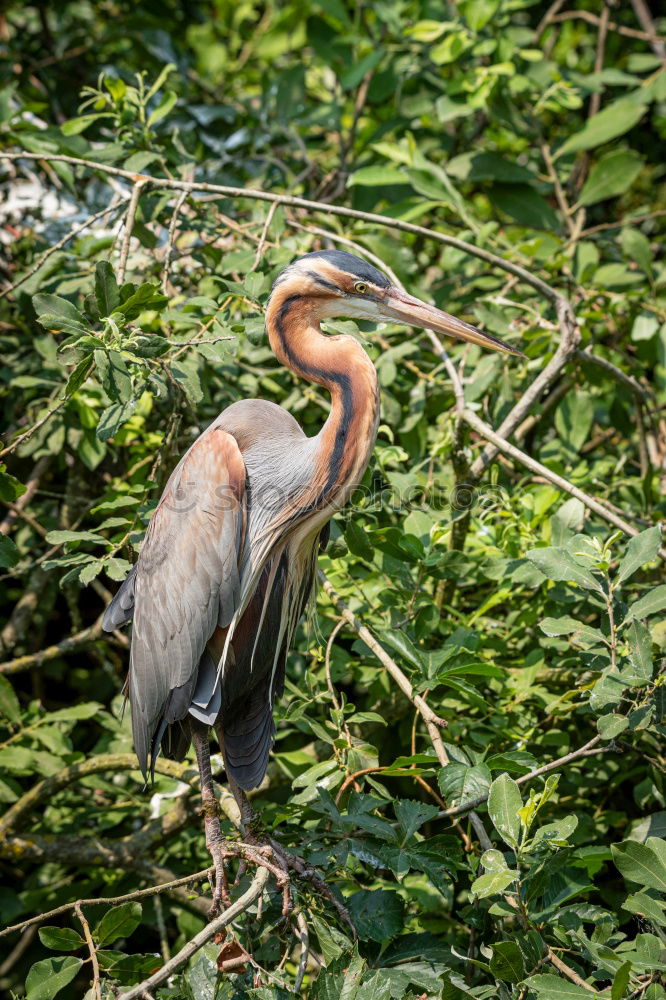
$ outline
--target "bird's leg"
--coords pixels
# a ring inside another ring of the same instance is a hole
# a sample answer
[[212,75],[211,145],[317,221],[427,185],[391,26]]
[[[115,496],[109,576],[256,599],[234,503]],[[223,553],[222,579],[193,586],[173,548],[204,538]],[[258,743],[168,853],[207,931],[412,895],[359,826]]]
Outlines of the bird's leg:
[[227,852],[227,846],[222,836],[219,819],[219,807],[215,796],[211,769],[208,727],[192,723],[192,737],[195,749],[200,776],[201,785],[202,807],[207,848],[213,861],[215,872],[215,881],[212,907],[209,915],[211,919],[219,913],[222,903],[229,905],[230,901],[228,896],[226,875],[224,863]]
[[233,795],[239,810],[241,831],[244,837],[249,835],[250,837],[257,832],[259,817],[252,807],[248,798],[245,792],[235,781],[230,775],[227,775],[227,781],[230,789]]

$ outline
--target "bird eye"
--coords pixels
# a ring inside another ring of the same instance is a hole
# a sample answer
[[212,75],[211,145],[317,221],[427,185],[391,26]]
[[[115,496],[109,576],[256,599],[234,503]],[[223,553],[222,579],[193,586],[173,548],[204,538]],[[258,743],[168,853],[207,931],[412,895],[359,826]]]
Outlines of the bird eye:
[[366,292],[368,287],[366,283],[362,281],[358,281],[354,283],[354,289],[357,294],[362,295]]

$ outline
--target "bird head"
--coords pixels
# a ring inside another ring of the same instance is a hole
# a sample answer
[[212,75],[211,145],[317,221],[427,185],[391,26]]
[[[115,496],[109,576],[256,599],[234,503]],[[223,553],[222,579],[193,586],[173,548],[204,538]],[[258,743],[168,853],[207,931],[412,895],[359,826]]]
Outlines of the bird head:
[[314,307],[318,320],[334,317],[346,317],[377,322],[391,322],[426,329],[496,351],[522,356],[521,352],[497,338],[399,289],[378,269],[354,255],[336,249],[316,251],[296,260],[280,274],[275,283],[273,291],[281,288],[283,296],[306,297]]

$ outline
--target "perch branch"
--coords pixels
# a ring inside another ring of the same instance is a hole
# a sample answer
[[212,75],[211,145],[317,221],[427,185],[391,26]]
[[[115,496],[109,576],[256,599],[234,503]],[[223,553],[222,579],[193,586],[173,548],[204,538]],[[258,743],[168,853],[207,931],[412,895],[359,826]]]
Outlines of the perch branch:
[[164,982],[220,931],[248,909],[263,894],[269,875],[267,868],[259,867],[253,880],[246,892],[235,902],[197,934],[168,962],[159,970],[147,979],[119,996],[118,1000],[135,1000],[146,992],[154,989]]

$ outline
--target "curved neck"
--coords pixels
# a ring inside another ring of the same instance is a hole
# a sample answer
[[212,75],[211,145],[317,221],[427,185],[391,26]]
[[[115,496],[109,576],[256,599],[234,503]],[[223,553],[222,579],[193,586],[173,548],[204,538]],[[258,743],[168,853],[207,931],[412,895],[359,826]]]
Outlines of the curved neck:
[[318,436],[311,496],[307,498],[308,509],[321,509],[335,501],[342,504],[364,473],[375,441],[379,411],[378,382],[374,366],[361,346],[351,337],[322,335],[315,300],[304,296],[274,295],[270,299],[266,317],[266,326],[271,346],[279,361],[297,375],[325,387],[331,394],[331,412]]

